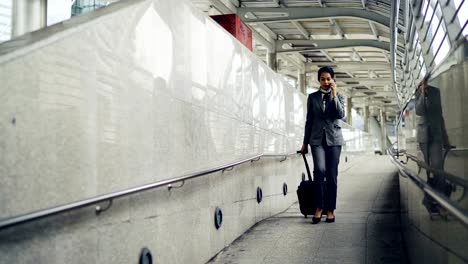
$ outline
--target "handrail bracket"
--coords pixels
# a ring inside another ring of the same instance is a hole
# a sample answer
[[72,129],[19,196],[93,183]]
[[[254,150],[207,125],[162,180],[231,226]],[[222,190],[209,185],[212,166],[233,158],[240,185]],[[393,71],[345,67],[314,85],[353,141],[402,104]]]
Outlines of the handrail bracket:
[[107,210],[111,207],[113,203],[113,199],[109,199],[107,202],[107,205],[105,207],[101,207],[101,205],[96,205],[95,207],[95,211],[96,215],[98,215],[103,212]]
[[174,188],[180,188],[184,186],[185,182],[185,180],[182,180],[180,185],[176,186],[171,185],[173,184],[168,184],[167,186],[169,191]]

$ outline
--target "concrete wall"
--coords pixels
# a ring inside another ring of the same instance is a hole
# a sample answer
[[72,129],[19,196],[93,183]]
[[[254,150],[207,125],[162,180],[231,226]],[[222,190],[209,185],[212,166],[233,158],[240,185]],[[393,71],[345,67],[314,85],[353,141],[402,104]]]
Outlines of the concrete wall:
[[[282,211],[296,200],[295,192],[303,165],[301,159],[293,159],[282,163],[277,160],[267,160],[243,165],[225,173],[217,173],[207,177],[187,181],[183,187],[169,191],[166,188],[147,192],[116,200],[110,209],[96,216],[93,207],[87,208],[1,231],[0,236],[0,263],[137,263],[141,249],[145,247],[151,250],[155,263],[204,263],[257,222],[265,218]],[[214,225],[214,211],[217,206],[223,210],[223,224],[218,230]],[[264,197],[259,205],[255,198],[257,185],[262,188]],[[289,192],[285,197],[282,192],[283,181],[288,184]]]
[[[244,47],[212,21],[183,1],[123,1],[0,45],[0,215],[0,219],[173,177],[191,171],[196,171],[262,153],[287,153],[297,150],[302,142],[306,98],[295,90]],[[141,247],[146,246],[152,250],[158,263],[203,263],[256,222],[283,210],[296,200],[294,192],[304,165],[298,157],[288,161],[266,160],[237,167],[232,171],[186,182],[184,188],[170,190],[160,189],[117,200],[109,210],[96,217],[93,206],[29,224],[0,231],[0,263],[136,263]],[[223,208],[225,219],[222,228],[216,231],[213,222],[215,206]],[[257,185],[263,188],[264,202],[258,205],[255,199]],[[288,183],[290,193],[283,197],[282,186],[284,182]]]

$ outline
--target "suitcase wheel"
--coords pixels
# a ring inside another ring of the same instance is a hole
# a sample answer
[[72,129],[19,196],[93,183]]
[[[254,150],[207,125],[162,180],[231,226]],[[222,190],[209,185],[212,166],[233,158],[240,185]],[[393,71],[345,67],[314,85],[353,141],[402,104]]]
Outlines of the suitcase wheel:
[[304,214],[304,218],[307,218],[307,216],[308,215]]

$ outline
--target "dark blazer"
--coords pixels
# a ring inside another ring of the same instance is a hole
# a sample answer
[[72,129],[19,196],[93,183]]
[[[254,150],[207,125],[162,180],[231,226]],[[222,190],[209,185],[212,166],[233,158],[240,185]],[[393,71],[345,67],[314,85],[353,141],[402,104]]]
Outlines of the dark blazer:
[[344,98],[339,92],[336,97],[330,98],[326,104],[325,111],[323,111],[322,93],[319,91],[309,94],[307,104],[307,112],[304,137],[303,143],[313,145],[321,145],[323,136],[325,131],[327,145],[334,146],[343,145],[344,141],[341,129],[338,120],[342,119],[345,115]]
[[439,89],[432,86],[426,86],[424,96],[417,89],[415,96],[415,112],[418,117],[417,124],[417,142],[421,143],[436,142],[440,142],[444,143],[448,142],[448,138],[442,111],[441,98]]

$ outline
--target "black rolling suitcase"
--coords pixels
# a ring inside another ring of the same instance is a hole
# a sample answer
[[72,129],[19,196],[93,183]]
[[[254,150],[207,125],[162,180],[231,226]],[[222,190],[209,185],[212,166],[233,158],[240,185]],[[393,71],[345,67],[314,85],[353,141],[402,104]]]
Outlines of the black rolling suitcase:
[[297,193],[299,204],[300,210],[304,217],[307,217],[307,215],[314,215],[315,213],[314,194],[314,181],[312,180],[310,171],[306,157],[303,153],[302,156],[304,160],[304,161],[308,177],[308,180],[305,180],[303,176],[303,178],[299,186],[298,185]]
[[[307,215],[314,215],[316,209],[314,193],[314,182],[312,178],[306,156],[302,154],[308,177],[307,181],[304,176],[302,180],[298,187],[297,192],[300,210],[304,217],[307,217]],[[326,215],[326,210],[322,210],[322,215]],[[300,153],[300,151],[297,152]]]

